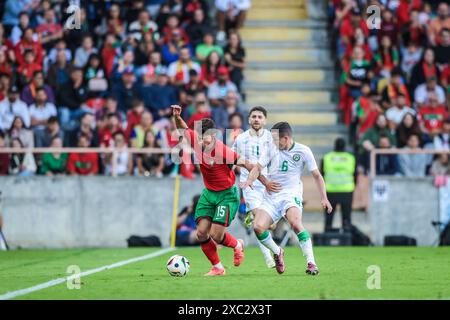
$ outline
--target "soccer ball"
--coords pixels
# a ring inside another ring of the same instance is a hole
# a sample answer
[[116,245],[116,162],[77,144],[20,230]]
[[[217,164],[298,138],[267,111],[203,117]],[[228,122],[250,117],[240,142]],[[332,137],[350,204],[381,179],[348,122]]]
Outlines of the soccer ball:
[[190,264],[187,258],[183,256],[179,255],[174,255],[169,258],[169,259],[166,265],[166,267],[170,275],[176,277],[181,277],[186,276],[189,271],[190,267]]

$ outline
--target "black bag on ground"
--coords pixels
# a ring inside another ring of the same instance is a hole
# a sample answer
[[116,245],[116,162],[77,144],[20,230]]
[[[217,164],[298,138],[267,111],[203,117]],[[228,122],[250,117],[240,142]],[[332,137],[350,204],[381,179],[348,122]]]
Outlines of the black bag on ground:
[[384,237],[384,246],[417,246],[417,242],[415,238],[413,238],[401,235],[389,235]]
[[351,225],[351,229],[352,245],[355,246],[369,246],[373,245],[373,244],[368,236],[365,234],[355,226],[353,225]]
[[161,244],[162,245],[160,240],[157,236],[153,235],[148,236],[144,237],[145,236],[140,236],[132,235],[127,239],[128,247],[161,247]]
[[439,245],[442,246],[446,246],[450,245],[450,223],[448,223],[442,232],[440,236],[440,241]]

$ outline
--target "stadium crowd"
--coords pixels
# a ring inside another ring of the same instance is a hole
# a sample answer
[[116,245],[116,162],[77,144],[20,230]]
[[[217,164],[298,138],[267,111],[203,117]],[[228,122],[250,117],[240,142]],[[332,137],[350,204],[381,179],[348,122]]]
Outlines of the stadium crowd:
[[[449,175],[450,121],[449,115],[450,105],[450,12],[448,2],[431,0],[329,0],[329,15],[336,41],[336,48],[341,76],[339,92],[339,106],[343,113],[343,120],[350,128],[350,137],[358,162],[359,172],[367,173],[369,165],[369,152],[375,148],[393,148],[446,150],[443,154],[435,157],[423,154],[378,155],[376,163],[377,174],[413,176],[436,175]],[[375,4],[375,10],[366,8]]]
[[[245,53],[238,31],[243,26],[250,1],[223,0],[145,0],[81,1],[49,0],[5,0],[0,6],[0,148],[63,147],[116,147],[119,155],[88,153],[54,153],[34,154],[29,152],[13,154],[0,153],[0,175],[68,174],[77,175],[102,174],[110,175],[114,167],[118,175],[150,175],[160,177],[173,171],[174,166],[169,155],[157,154],[131,155],[127,148],[169,148],[177,144],[172,135],[175,130],[171,116],[170,104],[183,105],[185,119],[191,127],[196,120],[211,116],[220,129],[239,129],[245,126],[242,108],[245,96],[241,86],[245,64]],[[193,176],[193,166],[182,166],[181,173],[189,178]],[[77,8],[74,13],[67,13],[67,9],[72,3]]]

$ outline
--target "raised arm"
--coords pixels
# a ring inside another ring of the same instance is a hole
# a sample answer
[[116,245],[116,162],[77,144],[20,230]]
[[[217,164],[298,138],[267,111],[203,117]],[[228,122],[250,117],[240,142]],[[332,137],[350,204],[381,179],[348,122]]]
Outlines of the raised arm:
[[332,211],[332,207],[327,197],[325,183],[323,178],[319,170],[315,169],[316,170],[311,171],[313,177],[320,194],[321,198],[321,204],[325,210],[326,208],[329,215]]
[[171,105],[172,111],[173,109],[173,114],[175,121],[175,122],[177,129],[188,129],[188,127],[184,120],[183,120],[181,116],[181,112],[182,108],[178,105]]

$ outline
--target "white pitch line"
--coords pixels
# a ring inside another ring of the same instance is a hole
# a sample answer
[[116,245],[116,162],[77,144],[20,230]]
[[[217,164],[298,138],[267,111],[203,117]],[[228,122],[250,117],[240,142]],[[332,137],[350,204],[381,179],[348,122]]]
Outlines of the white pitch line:
[[27,288],[9,292],[0,296],[0,300],[8,300],[20,296],[51,287],[74,279],[79,278],[100,272],[106,270],[117,268],[125,265],[149,259],[151,259],[175,250],[177,248],[167,248],[152,253],[122,261],[112,264],[89,270],[86,271],[79,274],[75,274],[68,277],[60,278],[55,279],[38,285]]

